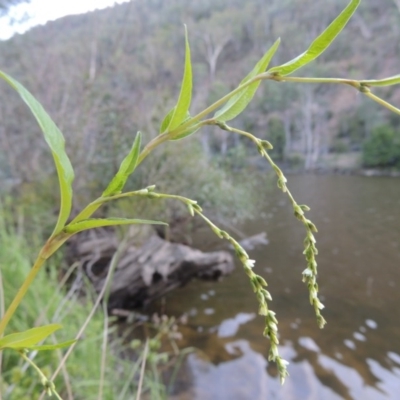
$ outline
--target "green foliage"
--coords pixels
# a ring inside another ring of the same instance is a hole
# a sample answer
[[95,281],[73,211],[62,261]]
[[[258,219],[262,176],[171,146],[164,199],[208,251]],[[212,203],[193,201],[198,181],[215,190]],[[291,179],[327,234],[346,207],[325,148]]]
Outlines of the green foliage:
[[134,171],[136,167],[140,153],[142,132],[138,132],[136,136],[130,152],[123,160],[118,171],[104,192],[102,196],[104,197],[120,193],[124,187],[126,182],[129,177]]
[[[306,52],[284,64],[264,72],[279,45],[279,39],[242,81],[239,86],[194,116],[190,116],[189,111],[192,95],[192,66],[187,32],[185,38],[185,64],[180,94],[177,103],[161,124],[161,134],[155,136],[141,151],[141,135],[138,134],[130,152],[102,195],[84,207],[72,221],[67,225],[72,203],[72,181],[74,176],[71,164],[64,149],[64,137],[36,99],[19,83],[7,75],[0,72],[0,76],[12,86],[27,104],[39,123],[52,152],[58,175],[61,192],[60,214],[54,231],[42,248],[33,266],[0,322],[0,335],[4,332],[10,321],[44,263],[52,255],[74,234],[83,230],[103,226],[143,223],[153,224],[159,222],[133,218],[129,219],[100,219],[91,218],[101,205],[121,198],[140,197],[151,199],[164,199],[178,201],[186,206],[191,216],[198,215],[219,238],[226,240],[233,246],[254,291],[259,304],[259,314],[265,317],[265,326],[264,335],[270,339],[269,360],[276,362],[282,384],[288,374],[286,361],[281,358],[278,349],[278,328],[275,313],[268,307],[272,297],[266,289],[267,283],[263,278],[253,272],[254,261],[230,234],[216,226],[204,213],[197,201],[184,196],[167,193],[155,192],[154,185],[142,189],[129,192],[121,192],[129,176],[142,161],[157,147],[166,142],[183,138],[193,133],[203,126],[214,126],[224,131],[244,137],[253,142],[258,151],[271,165],[277,176],[277,185],[290,199],[294,215],[304,226],[306,233],[304,244],[304,254],[307,266],[303,273],[303,281],[307,285],[310,303],[314,309],[320,329],[327,323],[320,312],[324,307],[318,298],[317,267],[316,257],[318,253],[314,234],[318,229],[304,214],[310,210],[306,205],[298,205],[286,184],[287,180],[282,171],[273,160],[269,152],[274,147],[270,142],[258,138],[249,132],[227,125],[226,122],[236,117],[246,109],[262,80],[308,83],[328,83],[349,85],[384,107],[399,114],[400,110],[371,92],[368,86],[383,85],[392,85],[400,83],[398,76],[379,81],[361,81],[338,78],[322,78],[286,77],[296,70],[312,61],[324,52],[347,23],[359,4],[360,0],[351,0],[348,5],[323,33],[314,40]],[[17,333],[6,336],[0,346],[18,349],[34,346],[39,341],[57,329],[59,325],[49,325],[40,328],[24,329]],[[60,398],[53,383],[24,352],[20,352],[21,357],[36,370],[47,393]],[[270,131],[275,142],[277,156],[283,157],[285,143],[282,128],[275,124]],[[366,148],[369,152],[379,144],[391,142],[398,147],[393,135],[386,131],[371,136],[377,142]],[[398,162],[397,158],[389,159],[387,153],[376,156],[380,165],[384,162]],[[220,109],[213,118],[207,119],[208,114]],[[108,287],[112,275],[110,272],[104,288]],[[63,366],[62,360],[57,371]],[[220,192],[224,187],[216,187]]]
[[[75,205],[82,206],[87,198],[91,199],[106,187],[131,144],[131,133],[143,128],[145,143],[156,128],[152,122],[157,115],[157,126],[179,96],[179,83],[182,78],[184,50],[181,20],[188,22],[197,109],[211,103],[207,96],[217,82],[223,82],[227,92],[242,79],[277,37],[281,37],[285,45],[280,47],[272,67],[293,58],[312,42],[311,32],[320,32],[338,15],[345,0],[315,0],[293,1],[270,0],[267,7],[260,6],[260,0],[235,1],[229,0],[204,1],[201,5],[183,0],[170,0],[166,2],[130,2],[100,13],[70,17],[52,24],[35,28],[25,35],[17,35],[8,41],[0,43],[0,65],[11,75],[19,79],[40,100],[66,136],[68,154],[76,170],[75,187]],[[366,24],[366,31],[374,32],[373,24],[389,27],[383,36],[375,34],[367,38],[355,20],[336,38],[333,44],[318,60],[318,65],[330,69],[323,76],[339,74],[353,78],[375,77],[380,71],[394,75],[399,45],[397,27],[400,23],[400,16],[393,1],[385,2],[374,0],[363,2],[356,12]],[[7,138],[11,148],[0,155],[1,177],[7,181],[37,182],[38,187],[53,174],[53,168],[36,128],[17,98],[6,91],[7,103],[2,105],[2,139]],[[267,109],[281,113],[291,110],[295,127],[288,151],[303,151],[300,145],[304,138],[301,128],[303,103],[290,93],[293,89],[298,92],[302,86],[265,84],[261,87],[272,106]],[[323,109],[332,111],[331,128],[338,125],[343,111],[352,113],[357,102],[350,90],[346,101],[341,100],[347,90],[318,88],[315,103]],[[217,48],[223,48],[216,61],[215,78],[209,82],[209,68],[205,43],[207,39]],[[263,100],[258,92],[245,112],[262,130],[266,112],[257,112],[254,103]],[[387,99],[396,103],[396,91],[380,88]],[[90,78],[88,58],[93,59],[94,75]],[[334,128],[323,135],[329,139],[334,136]],[[54,190],[48,193],[54,201],[59,197]],[[52,62],[42,64],[50,53]],[[307,66],[303,73],[311,74]],[[238,125],[243,117],[237,116]],[[12,162],[23,159],[24,163]]]
[[291,153],[290,155],[285,157],[285,160],[288,165],[291,169],[298,170],[303,170],[305,161],[303,156],[301,155],[303,154],[295,153]]
[[82,220],[78,222],[67,225],[64,229],[65,233],[74,234],[86,230],[100,227],[126,225],[141,224],[152,225],[150,224],[164,225],[168,224],[158,221],[136,219],[113,218],[101,219],[97,219],[93,218],[93,219]]
[[267,72],[272,73],[276,73],[280,75],[285,76],[290,74],[309,63],[318,57],[330,46],[333,41],[346,25],[354,13],[360,3],[361,0],[352,0],[349,4],[331,24],[314,40],[306,51],[292,60],[280,66],[272,68]]
[[386,125],[382,125],[373,130],[370,137],[366,140],[363,146],[362,160],[365,167],[372,168],[389,168],[391,167],[400,168],[400,133],[395,131],[394,129]]
[[349,147],[345,140],[344,140],[340,138],[337,138],[333,139],[330,146],[329,151],[333,153],[344,153],[348,152],[349,148]]
[[65,140],[61,132],[39,102],[18,82],[0,70],[0,78],[4,79],[8,84],[16,90],[23,100],[28,106],[35,117],[43,132],[45,139],[51,150],[57,170],[61,195],[61,201],[59,218],[53,233],[54,236],[61,231],[70,214],[72,203],[72,184],[74,177],[74,172],[70,161],[65,151]]
[[230,121],[243,112],[254,96],[260,84],[259,80],[249,85],[248,84],[254,78],[265,71],[278,48],[280,44],[279,38],[270,49],[265,54],[250,73],[240,82],[239,87],[246,85],[245,88],[230,98],[223,108],[215,113],[214,118],[219,121],[224,122]]
[[57,330],[61,329],[62,326],[59,324],[53,324],[30,329],[25,331],[21,333],[16,333],[7,335],[0,340],[0,350],[5,348],[14,349],[30,349],[39,342],[45,339]]
[[[196,199],[202,206],[206,213],[214,218],[238,223],[254,216],[260,207],[260,197],[256,179],[246,179],[250,173],[255,174],[255,171],[247,167],[239,170],[240,167],[245,167],[244,150],[240,153],[237,147],[231,147],[226,157],[212,158],[208,157],[203,150],[200,142],[195,137],[191,137],[186,140],[178,141],[167,141],[165,145],[154,150],[152,162],[146,163],[143,168],[137,169],[127,188],[142,187],[151,182],[157,182],[157,190],[162,192],[175,193]],[[178,221],[187,219],[187,212],[185,208],[175,202],[168,202],[168,204],[158,201],[149,202],[146,197],[142,197],[109,204],[108,214],[122,216],[126,215],[134,208],[147,218],[163,220],[174,226]],[[198,226],[195,220],[194,224],[188,223],[187,227],[192,234]]]
[[369,87],[374,86],[388,86],[395,85],[400,83],[400,75],[397,75],[383,79],[377,80],[365,80],[359,82],[364,85]]
[[[76,335],[93,306],[90,283],[81,283],[81,290],[89,294],[83,299],[76,290],[67,290],[59,286],[58,279],[60,272],[60,258],[56,257],[49,261],[49,270],[38,275],[20,308],[16,312],[10,322],[9,328],[11,332],[29,332],[34,324],[55,321],[52,325],[58,328],[62,323],[63,329],[59,331],[58,339],[62,340]],[[33,232],[25,238],[17,233],[16,222],[7,203],[0,204],[0,270],[4,287],[5,303],[9,304],[31,267],[30,255],[34,253],[37,231]],[[85,332],[85,340],[80,340],[67,362],[69,381],[76,400],[94,400],[98,398],[104,322],[102,313],[96,312]],[[111,327],[109,335],[110,347],[108,345],[105,381],[104,400],[134,398],[137,390],[137,377],[139,373],[143,348],[135,348],[133,358],[121,358],[120,354],[126,352],[125,348],[115,336]],[[4,399],[11,400],[23,400],[38,399],[42,390],[42,386],[36,371],[31,368],[26,369],[25,363],[15,350],[5,349],[2,353],[3,360],[0,387]],[[51,335],[47,340],[56,344],[43,345],[38,353],[33,359],[48,378],[60,362],[62,354],[58,349],[55,338]],[[165,389],[159,376],[157,388],[154,383],[153,369],[144,376],[144,393],[155,392],[155,398],[164,398]],[[153,368],[157,368],[164,363],[167,355],[159,350],[153,350],[147,355],[154,360]],[[61,376],[56,378],[55,384],[60,395],[66,398],[66,382]],[[162,337],[161,331],[156,329],[152,340],[158,344]],[[28,233],[26,226],[18,226],[20,230]],[[75,285],[81,281],[77,275]],[[6,216],[2,204],[8,211]],[[168,333],[168,329],[163,328],[163,332]],[[39,331],[43,328],[32,328]]]
[[187,117],[189,110],[191,102],[192,92],[192,68],[190,52],[190,48],[188,38],[187,29],[185,25],[185,49],[186,49],[184,74],[182,81],[180,94],[177,103],[172,112],[167,124],[163,123],[162,125],[167,125],[165,129],[171,131],[178,127]]
[[271,143],[273,147],[271,154],[276,160],[283,161],[285,154],[285,147],[286,143],[285,132],[283,124],[281,120],[276,118],[272,118],[269,122],[268,125],[267,138]]
[[340,139],[345,139],[346,142],[351,150],[361,150],[363,144],[366,139],[377,126],[384,124],[385,120],[382,114],[382,111],[378,105],[368,101],[362,101],[353,112],[354,113],[343,115],[340,122],[338,137]]

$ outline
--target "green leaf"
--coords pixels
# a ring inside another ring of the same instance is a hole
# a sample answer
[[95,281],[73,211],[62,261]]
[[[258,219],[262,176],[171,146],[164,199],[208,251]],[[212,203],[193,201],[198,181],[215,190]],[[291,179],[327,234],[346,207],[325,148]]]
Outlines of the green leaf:
[[[179,140],[191,135],[198,131],[200,129],[201,125],[197,123],[194,123],[194,125],[187,127],[183,132],[179,132],[179,129],[176,136],[171,136],[171,139],[169,140],[174,141]],[[184,123],[188,121],[192,118],[189,112],[187,112],[185,119],[181,122]]]
[[170,123],[172,117],[175,111],[176,107],[174,107],[169,111],[162,122],[160,128],[160,132],[158,133],[162,133],[166,131]]
[[197,124],[193,127],[190,127],[186,129],[186,130],[175,137],[172,138],[171,141],[176,141],[184,138],[193,134],[199,130],[200,128],[199,124]]
[[352,0],[348,5],[332,23],[314,40],[306,51],[297,57],[282,65],[274,67],[267,71],[270,73],[277,73],[282,76],[288,75],[312,61],[322,54],[330,45],[345,26],[359,5],[361,0]]
[[31,93],[27,90],[18,82],[4,72],[0,71],[0,77],[6,81],[12,88],[16,90],[22,99],[28,106],[35,117],[39,125],[43,132],[45,139],[51,150],[57,170],[61,195],[61,200],[60,211],[57,223],[52,236],[54,236],[62,230],[70,214],[72,205],[72,184],[74,177],[73,169],[70,161],[65,151],[65,141],[63,135],[39,102],[35,99]]
[[[221,122],[226,122],[236,117],[245,109],[252,99],[260,84],[260,80],[246,87],[241,91],[235,95],[225,104],[223,108],[219,110],[215,113],[214,118]],[[279,38],[265,54],[250,73],[241,81],[240,86],[244,84],[256,76],[264,72],[268,66],[270,61],[280,45],[280,40]]]
[[94,228],[102,227],[107,226],[126,225],[137,224],[152,224],[167,225],[166,223],[159,221],[150,220],[134,219],[116,218],[98,219],[88,219],[75,223],[67,225],[63,230],[67,233],[75,233]]
[[180,125],[185,119],[190,107],[191,102],[192,90],[192,70],[189,44],[187,31],[186,24],[185,27],[185,65],[183,78],[179,98],[168,125],[166,129],[170,131],[174,129]]
[[78,340],[75,339],[73,340],[71,340],[67,341],[52,345],[44,345],[32,346],[28,348],[31,350],[36,350],[41,351],[54,350],[71,346],[73,344]]
[[134,142],[130,151],[128,155],[124,159],[121,164],[119,170],[101,196],[110,196],[121,192],[129,176],[132,174],[136,167],[140,152],[141,142],[141,132],[138,132],[135,138]]
[[369,86],[388,86],[393,85],[400,84],[400,75],[397,75],[383,79],[377,80],[366,80],[360,81],[361,84]]
[[46,338],[57,330],[61,329],[63,327],[59,324],[51,324],[49,325],[43,326],[30,329],[26,331],[7,335],[0,340],[0,349],[6,348],[19,349],[30,348]]

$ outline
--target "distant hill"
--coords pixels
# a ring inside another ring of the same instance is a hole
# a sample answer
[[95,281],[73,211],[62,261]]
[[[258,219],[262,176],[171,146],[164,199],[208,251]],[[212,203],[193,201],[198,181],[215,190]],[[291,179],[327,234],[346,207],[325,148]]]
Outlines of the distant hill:
[[[146,141],[157,133],[160,120],[177,98],[183,68],[184,46],[183,23],[188,25],[194,66],[195,83],[193,108],[199,109],[237,84],[278,36],[283,42],[272,64],[282,63],[304,51],[312,40],[348,3],[343,0],[246,0],[204,0],[197,2],[182,0],[137,0],[107,9],[61,19],[36,28],[0,44],[0,67],[25,84],[41,101],[65,134],[72,159],[85,170],[106,160],[116,163],[120,148],[131,142],[133,133],[139,128],[144,131]],[[259,135],[281,141],[285,158],[296,153],[317,165],[319,158],[339,145],[345,150],[357,150],[374,125],[385,123],[398,127],[399,119],[347,87],[278,84],[273,81],[262,85],[254,103],[236,123]],[[356,15],[328,51],[313,65],[299,72],[304,75],[375,78],[398,74],[400,62],[400,13],[393,1],[364,0]],[[0,137],[1,143],[0,166],[3,176],[27,178],[43,167],[41,155],[44,147],[36,126],[20,101],[2,83],[0,107]],[[237,143],[217,134],[207,143],[213,153],[224,152]],[[400,106],[400,90],[396,87],[379,91],[383,97]],[[32,158],[32,147],[37,151]]]

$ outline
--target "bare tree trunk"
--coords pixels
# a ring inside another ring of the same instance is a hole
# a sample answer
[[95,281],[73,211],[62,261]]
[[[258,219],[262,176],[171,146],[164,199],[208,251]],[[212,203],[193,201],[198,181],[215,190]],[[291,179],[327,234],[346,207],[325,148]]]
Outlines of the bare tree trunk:
[[285,159],[287,154],[291,151],[292,146],[291,127],[291,121],[290,112],[291,111],[287,110],[283,113],[283,122],[285,134],[285,147],[283,157]]
[[311,89],[307,88],[305,91],[305,99],[303,109],[304,123],[303,127],[304,139],[305,166],[305,170],[310,170],[312,166],[312,158],[313,136],[313,128],[312,123],[313,125],[312,110],[312,98]]
[[311,169],[314,169],[316,166],[320,156],[321,144],[321,130],[323,121],[322,120],[322,116],[318,114],[318,120],[315,124],[315,128],[313,130],[313,146],[311,158]]
[[207,34],[202,36],[202,38],[205,44],[206,50],[206,60],[208,64],[209,68],[209,78],[210,84],[214,82],[216,72],[217,62],[220,55],[225,46],[228,44],[231,39],[230,37],[225,38],[220,44],[214,45],[211,35]]
[[221,155],[226,155],[228,148],[228,132],[224,130],[220,130],[222,131],[219,131],[219,137],[221,142],[220,145],[220,151]]
[[97,49],[97,42],[95,38],[92,42],[91,47],[90,67],[89,68],[89,83],[92,83],[94,80],[96,76],[96,69]]
[[210,132],[209,131],[209,127],[204,127],[202,130],[200,137],[200,139],[203,151],[209,159],[211,156],[211,150],[209,140],[209,136]]
[[400,0],[393,0],[395,4],[399,11],[400,13]]
[[[205,56],[209,72],[207,82],[202,85],[202,89],[196,97],[195,102],[200,103],[207,98],[211,87],[215,79],[218,59],[222,51],[232,38],[228,37],[223,39],[221,43],[215,45],[211,35],[207,34],[200,36],[205,45]],[[209,140],[210,129],[203,129],[200,141],[201,140],[202,147],[205,153],[209,156],[211,155],[211,150]],[[228,145],[227,140],[227,132],[223,131],[219,137],[221,138],[220,150],[221,154],[226,154]]]
[[[368,40],[371,39],[372,35],[371,31],[365,21],[360,14],[356,13],[353,16],[353,20],[356,22],[360,29],[360,31],[363,37]],[[400,11],[400,0],[394,0],[397,4]]]

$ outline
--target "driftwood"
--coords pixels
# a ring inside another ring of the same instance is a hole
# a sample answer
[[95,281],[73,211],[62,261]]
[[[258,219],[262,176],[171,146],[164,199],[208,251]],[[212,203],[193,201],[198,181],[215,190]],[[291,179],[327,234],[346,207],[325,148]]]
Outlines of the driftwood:
[[[170,291],[186,284],[193,278],[208,279],[216,279],[231,272],[235,266],[230,252],[220,251],[206,253],[181,244],[170,243],[153,234],[141,247],[130,243],[119,260],[114,275],[110,293],[109,304],[110,309],[134,309],[141,308]],[[97,292],[102,289],[111,259],[118,246],[118,241],[114,233],[106,230],[99,233],[78,237],[70,248],[69,255],[71,261],[79,261],[82,267],[92,282]]]
[[239,241],[239,243],[244,249],[248,251],[253,250],[261,246],[267,245],[270,242],[267,238],[266,232],[261,232],[261,233],[248,237]]

